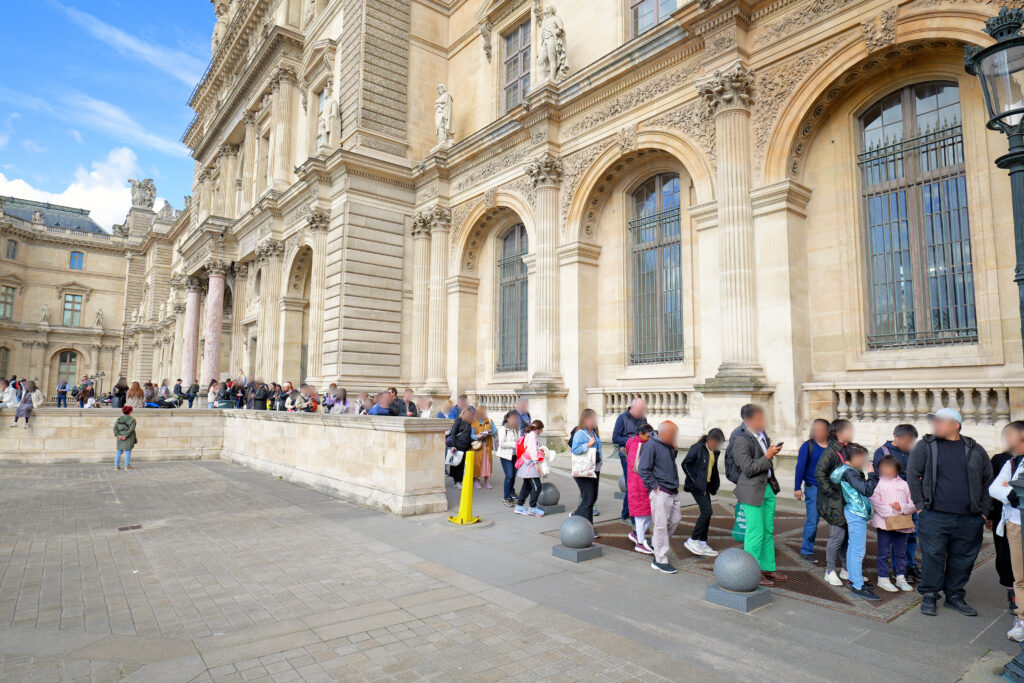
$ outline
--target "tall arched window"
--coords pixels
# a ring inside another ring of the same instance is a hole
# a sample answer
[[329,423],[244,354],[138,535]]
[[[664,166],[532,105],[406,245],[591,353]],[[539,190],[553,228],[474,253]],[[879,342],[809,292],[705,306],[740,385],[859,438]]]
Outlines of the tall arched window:
[[498,264],[499,278],[499,343],[497,368],[499,372],[519,371],[527,369],[527,301],[528,293],[527,270],[523,258],[528,250],[528,241],[525,226],[519,223],[510,228],[501,239]]
[[10,349],[7,347],[0,347],[0,377],[7,377],[10,363]]
[[868,348],[896,348],[976,342],[978,338],[958,86],[954,83],[932,82],[909,86],[883,98],[862,114],[862,152],[859,156],[867,247],[870,290],[868,333]]
[[682,361],[684,348],[682,294],[680,199],[679,175],[667,173],[652,177],[641,185],[632,195],[632,219],[629,223],[633,272],[633,345],[630,356],[631,363],[637,364]]
[[75,384],[77,376],[77,353],[73,351],[62,351],[59,356],[58,363],[58,375],[57,382],[65,381],[72,385]]

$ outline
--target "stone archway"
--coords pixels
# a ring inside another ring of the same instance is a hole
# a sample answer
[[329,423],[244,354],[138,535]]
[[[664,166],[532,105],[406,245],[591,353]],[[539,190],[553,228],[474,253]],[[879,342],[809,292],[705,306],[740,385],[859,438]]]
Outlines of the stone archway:
[[303,244],[296,252],[291,263],[281,299],[281,306],[279,360],[278,366],[282,380],[290,381],[297,386],[306,379],[310,343],[319,343],[319,340],[311,340],[309,336],[310,322],[310,292],[313,252],[311,247]]

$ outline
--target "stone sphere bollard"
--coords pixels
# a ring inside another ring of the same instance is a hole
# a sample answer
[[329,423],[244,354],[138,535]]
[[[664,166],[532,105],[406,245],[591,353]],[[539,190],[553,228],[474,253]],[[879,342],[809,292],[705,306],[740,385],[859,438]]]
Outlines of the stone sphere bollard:
[[721,552],[714,564],[714,577],[719,586],[723,589],[734,592],[748,593],[757,590],[760,582],[761,572],[759,565],[752,555],[739,548],[730,548]]
[[582,517],[578,516],[573,516],[566,519],[561,525],[559,533],[561,542],[566,548],[577,549],[590,548],[593,544],[593,527],[589,521]]
[[626,477],[624,473],[619,479],[618,483],[619,491],[625,493],[627,489]]
[[542,484],[538,499],[538,505],[547,507],[550,506],[554,506],[558,504],[560,497],[559,489],[552,483],[548,482]]

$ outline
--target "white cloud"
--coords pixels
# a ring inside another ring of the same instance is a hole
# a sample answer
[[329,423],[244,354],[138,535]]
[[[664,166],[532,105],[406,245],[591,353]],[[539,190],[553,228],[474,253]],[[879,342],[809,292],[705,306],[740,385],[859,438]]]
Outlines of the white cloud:
[[161,71],[190,86],[195,85],[204,74],[206,63],[188,53],[154,44],[127,33],[116,27],[106,23],[92,15],[54,0],[52,4],[58,7],[68,16],[70,20],[84,29],[97,40],[112,47],[124,55],[140,59]]
[[148,131],[121,108],[108,102],[80,93],[72,92],[63,97],[59,105],[55,105],[41,98],[12,90],[0,86],[0,101],[6,102],[47,114],[56,119],[80,126],[104,132],[122,143],[143,146],[175,157],[186,158],[190,155],[188,149],[180,143],[160,136]]
[[73,139],[80,144],[84,143],[83,137],[79,131],[75,129],[71,129],[69,132]]
[[10,136],[7,134],[0,133],[0,150],[5,148],[9,142]]
[[[135,152],[128,148],[118,148],[111,151],[105,159],[92,162],[90,170],[80,166],[75,170],[75,178],[65,190],[55,193],[39,190],[23,179],[10,179],[0,172],[0,195],[4,195],[86,209],[90,210],[92,219],[108,231],[113,224],[122,222],[131,205],[130,187],[126,179],[139,176],[140,170]],[[162,202],[158,202],[157,207],[162,206]]]
[[27,139],[22,141],[22,148],[31,153],[45,153],[47,150],[47,148],[38,144],[31,140]]

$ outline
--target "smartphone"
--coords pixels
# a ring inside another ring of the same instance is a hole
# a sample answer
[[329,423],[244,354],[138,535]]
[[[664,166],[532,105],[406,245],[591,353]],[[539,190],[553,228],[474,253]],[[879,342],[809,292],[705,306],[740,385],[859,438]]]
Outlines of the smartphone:
[[781,441],[777,443],[776,442],[775,447],[781,448],[784,444],[784,442],[781,442]]

